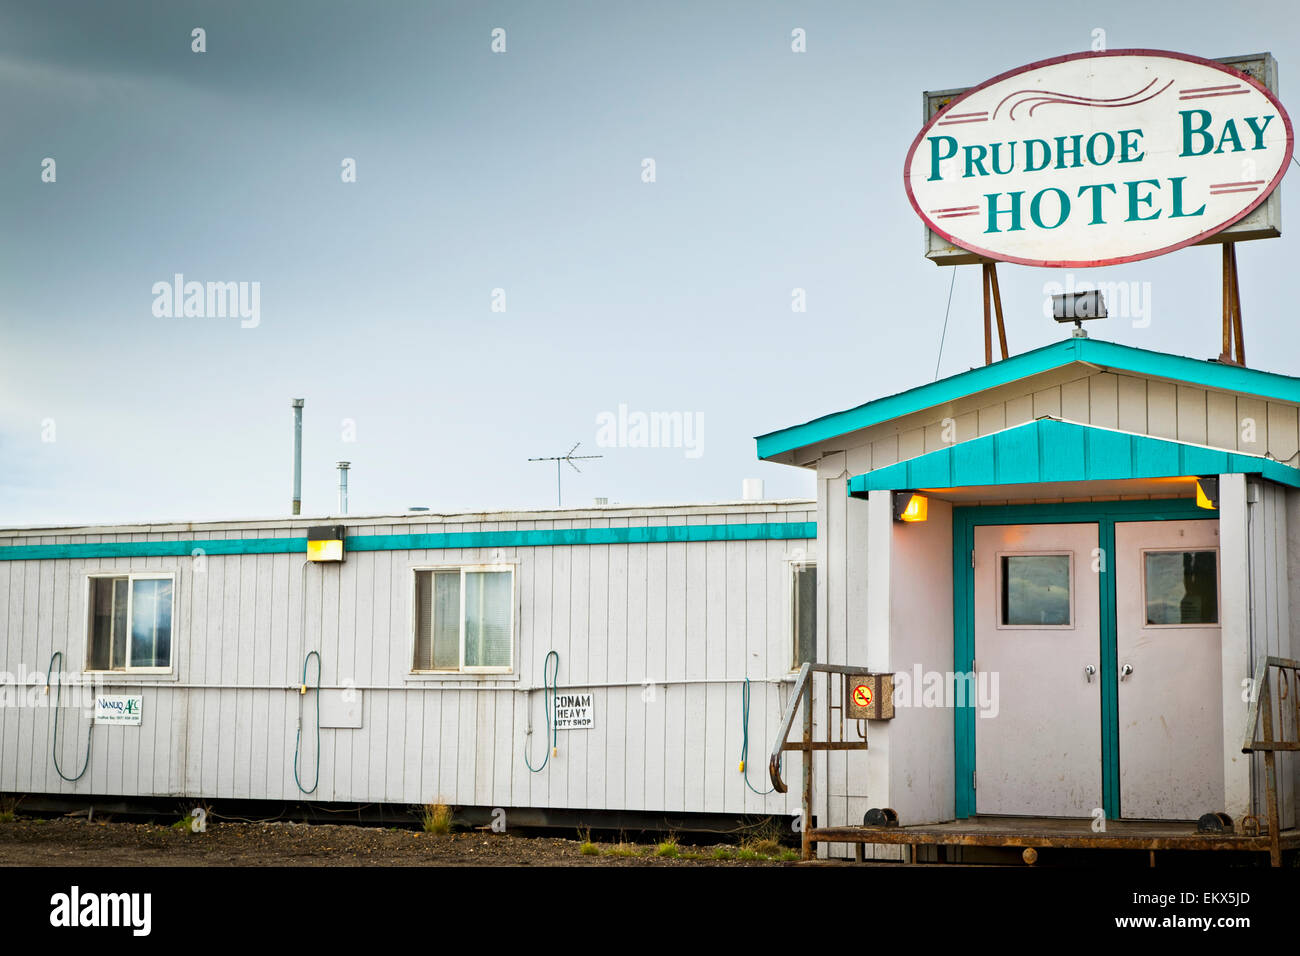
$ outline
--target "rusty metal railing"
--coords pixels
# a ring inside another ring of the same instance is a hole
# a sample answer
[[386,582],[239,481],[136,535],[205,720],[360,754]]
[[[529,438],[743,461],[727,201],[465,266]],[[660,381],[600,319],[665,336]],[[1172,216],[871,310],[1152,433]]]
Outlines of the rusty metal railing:
[[[1243,753],[1264,753],[1270,858],[1272,866],[1281,866],[1281,825],[1278,802],[1276,756],[1277,752],[1300,752],[1300,661],[1272,656],[1261,657],[1254,679],[1247,726],[1242,748]],[[1269,677],[1276,671],[1277,697],[1277,724],[1274,723],[1274,695]],[[1262,714],[1262,739],[1255,737]],[[1292,733],[1287,733],[1288,723]]]
[[[864,676],[875,673],[865,667],[810,663],[804,662],[783,715],[780,730],[769,760],[769,775],[774,789],[781,794],[789,791],[782,775],[780,763],[782,752],[802,751],[802,859],[811,859],[812,833],[811,819],[812,801],[812,756],[813,751],[867,750],[866,736],[859,730],[860,740],[846,740],[843,701],[838,706],[832,703],[832,682],[828,677],[825,698],[827,740],[813,741],[813,674]],[[789,735],[801,706],[803,710],[802,739],[791,743]],[[836,726],[831,719],[832,711],[839,711],[839,740],[832,739],[832,729]]]

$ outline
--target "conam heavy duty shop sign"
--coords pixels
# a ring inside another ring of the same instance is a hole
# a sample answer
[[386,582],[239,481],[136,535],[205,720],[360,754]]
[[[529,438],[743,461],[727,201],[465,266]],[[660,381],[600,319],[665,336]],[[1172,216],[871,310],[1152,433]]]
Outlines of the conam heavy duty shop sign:
[[954,244],[991,259],[1035,266],[1080,267],[1107,265],[1156,256],[1199,241],[1241,219],[1264,200],[1285,174],[1293,149],[1293,126],[1278,100],[1250,76],[1205,59],[1161,51],[1121,50],[1048,59],[997,76],[953,100],[926,124],[907,153],[904,177],[911,204],[931,229]]

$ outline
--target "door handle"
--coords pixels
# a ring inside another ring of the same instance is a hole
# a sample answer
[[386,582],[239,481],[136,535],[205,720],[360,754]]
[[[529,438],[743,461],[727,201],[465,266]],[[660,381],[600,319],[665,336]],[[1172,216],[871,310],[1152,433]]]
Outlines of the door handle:
[[1128,678],[1133,672],[1133,667],[1126,662],[1121,668],[1120,680],[1122,681]]
[[1096,667],[1090,664],[1085,666],[1084,670],[1087,682],[1091,683],[1096,672]]

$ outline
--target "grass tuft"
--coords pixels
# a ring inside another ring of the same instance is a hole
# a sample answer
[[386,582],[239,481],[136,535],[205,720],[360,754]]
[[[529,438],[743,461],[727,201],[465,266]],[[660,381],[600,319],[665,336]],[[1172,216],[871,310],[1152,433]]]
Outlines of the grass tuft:
[[421,813],[421,822],[423,832],[438,835],[444,835],[450,832],[452,826],[453,812],[450,806],[443,803],[432,803],[423,807]]
[[681,852],[679,844],[675,835],[670,833],[665,839],[658,844],[654,851],[656,856],[667,858],[676,858],[680,856]]

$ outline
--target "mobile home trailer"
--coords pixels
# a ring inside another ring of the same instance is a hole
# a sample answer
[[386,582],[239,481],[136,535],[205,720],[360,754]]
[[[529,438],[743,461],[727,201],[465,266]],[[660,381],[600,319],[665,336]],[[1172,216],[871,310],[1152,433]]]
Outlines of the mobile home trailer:
[[[441,802],[481,815],[500,809],[515,823],[703,820],[794,813],[798,800],[769,792],[761,757],[773,736],[800,656],[811,654],[816,573],[814,507],[810,501],[749,501],[717,505],[362,517],[7,530],[0,532],[0,692],[0,791],[103,802],[171,798],[233,800],[410,806]],[[738,771],[745,739],[753,740],[754,768]],[[342,540],[341,550],[315,532],[321,525]]]

